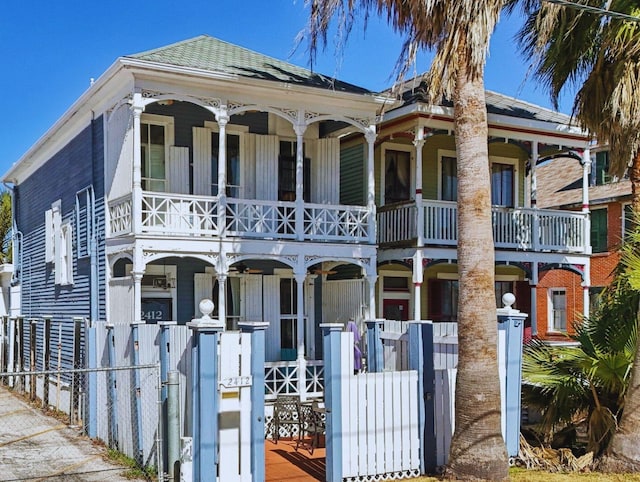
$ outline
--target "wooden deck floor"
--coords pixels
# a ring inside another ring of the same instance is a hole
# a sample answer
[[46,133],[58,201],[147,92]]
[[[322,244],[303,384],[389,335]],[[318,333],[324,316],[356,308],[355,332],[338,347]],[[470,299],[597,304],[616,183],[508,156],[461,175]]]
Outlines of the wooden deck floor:
[[294,481],[298,482],[325,481],[325,448],[319,448],[315,450],[312,455],[304,448],[300,447],[298,451],[295,450],[296,440],[280,439],[276,445],[269,439],[265,441],[266,482],[277,482]]

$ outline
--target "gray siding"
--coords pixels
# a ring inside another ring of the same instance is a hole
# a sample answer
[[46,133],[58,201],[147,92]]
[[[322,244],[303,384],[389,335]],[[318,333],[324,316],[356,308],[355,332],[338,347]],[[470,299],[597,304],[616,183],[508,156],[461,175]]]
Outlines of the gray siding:
[[[26,180],[15,188],[16,198],[16,211],[15,216],[18,230],[23,233],[23,247],[21,280],[22,292],[22,314],[26,319],[35,318],[41,319],[45,315],[53,315],[52,338],[57,346],[57,326],[61,323],[63,340],[62,366],[71,366],[73,354],[73,317],[90,318],[90,261],[88,257],[77,259],[77,233],[74,225],[73,285],[65,286],[55,285],[53,263],[45,263],[45,212],[56,200],[61,200],[63,222],[69,220],[74,221],[76,192],[93,185],[96,203],[95,209],[98,238],[98,317],[104,321],[106,315],[105,304],[104,190],[104,172],[102,119],[96,119]],[[24,335],[26,353],[28,353],[28,327]],[[42,329],[38,329],[38,343],[42,343]]]

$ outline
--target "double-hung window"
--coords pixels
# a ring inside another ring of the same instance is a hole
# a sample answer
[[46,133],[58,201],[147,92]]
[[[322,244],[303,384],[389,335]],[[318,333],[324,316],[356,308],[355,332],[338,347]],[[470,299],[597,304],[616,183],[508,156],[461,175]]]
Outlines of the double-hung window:
[[384,179],[385,197],[385,204],[406,201],[410,199],[411,177],[411,169],[410,152],[397,150],[385,150],[385,175]]
[[506,163],[493,162],[491,166],[491,189],[492,205],[500,206],[513,207],[515,204],[515,165]]
[[[294,201],[296,196],[296,185],[297,145],[297,141],[288,141],[282,140],[279,144],[278,171],[278,199],[282,201]],[[311,187],[311,179],[310,158],[303,157],[303,199],[306,203],[310,201]]]
[[168,147],[173,144],[173,120],[171,117],[149,114],[143,114],[140,126],[141,172],[143,190],[158,192],[167,192],[167,177]]
[[457,201],[457,188],[458,184],[457,177],[457,159],[453,156],[441,156],[441,199],[445,201]]
[[556,332],[566,332],[567,328],[567,307],[566,290],[563,288],[553,288],[548,291],[549,313],[549,331]]

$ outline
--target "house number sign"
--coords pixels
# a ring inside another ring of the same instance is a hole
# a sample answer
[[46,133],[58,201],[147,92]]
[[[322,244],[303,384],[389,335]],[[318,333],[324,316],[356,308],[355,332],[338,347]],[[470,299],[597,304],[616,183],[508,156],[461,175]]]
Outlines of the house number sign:
[[252,378],[251,374],[246,376],[229,377],[221,379],[219,383],[219,388],[234,388],[247,387],[252,385]]

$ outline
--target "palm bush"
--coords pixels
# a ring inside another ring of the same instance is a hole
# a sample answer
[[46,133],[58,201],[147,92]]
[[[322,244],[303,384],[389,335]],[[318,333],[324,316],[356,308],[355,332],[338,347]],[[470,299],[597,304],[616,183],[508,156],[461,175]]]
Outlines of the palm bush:
[[638,255],[632,240],[622,248],[622,261],[616,271],[613,283],[603,291],[593,316],[574,325],[575,335],[570,336],[573,345],[551,345],[536,340],[523,348],[523,399],[524,403],[539,410],[542,416],[538,429],[547,443],[560,431],[586,427],[588,437],[587,450],[599,455],[606,447],[617,427],[617,423],[624,407],[624,396],[630,377],[637,337],[637,318],[639,297],[638,286],[633,281],[634,276],[640,277],[640,256],[629,270],[629,261]]

